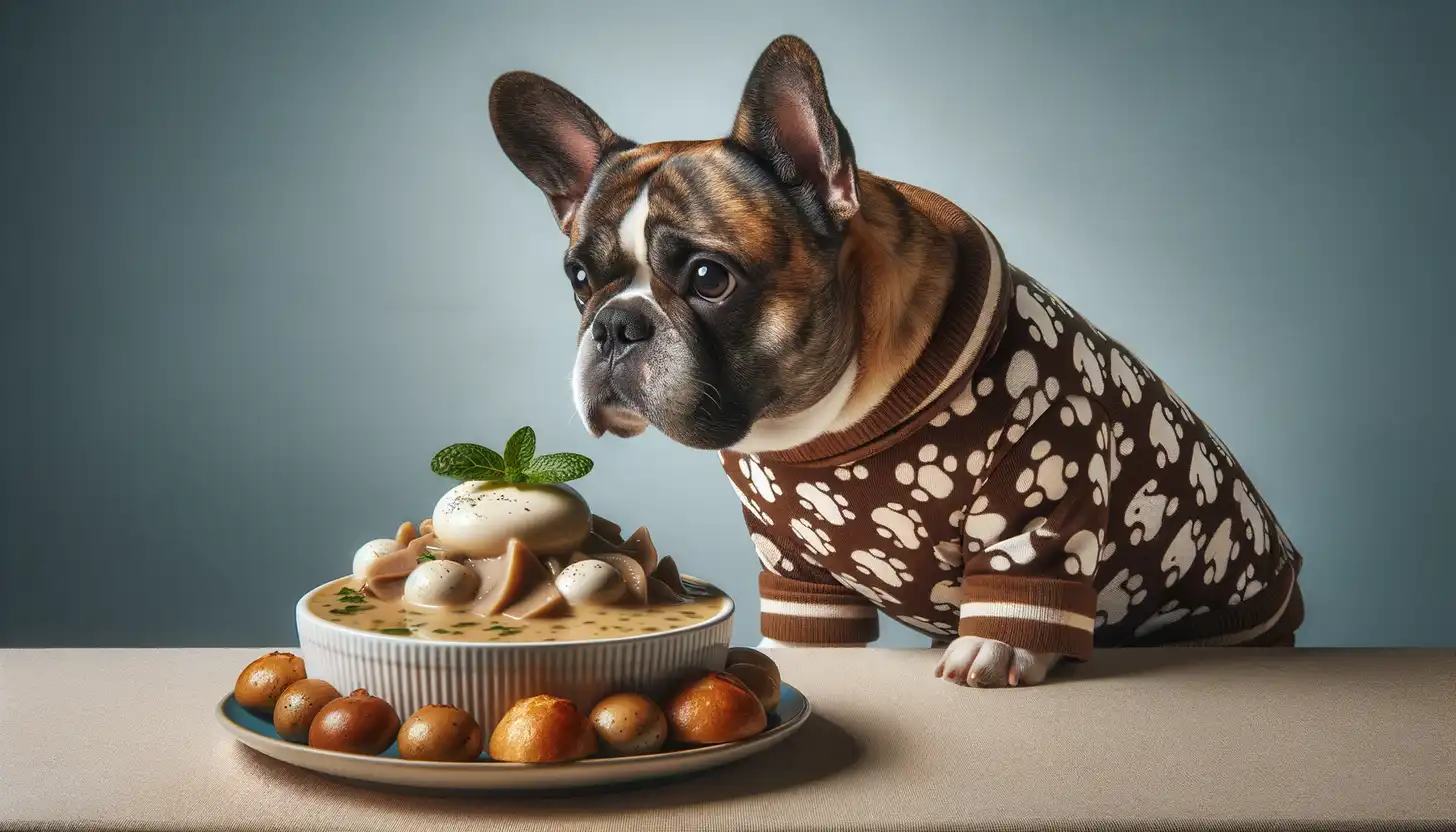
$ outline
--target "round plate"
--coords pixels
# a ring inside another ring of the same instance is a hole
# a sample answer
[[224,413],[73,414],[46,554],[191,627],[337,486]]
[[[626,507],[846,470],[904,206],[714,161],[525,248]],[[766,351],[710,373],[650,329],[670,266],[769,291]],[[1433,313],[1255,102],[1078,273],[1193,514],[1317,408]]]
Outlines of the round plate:
[[494,762],[484,755],[477,762],[453,763],[401,760],[394,745],[377,757],[321,750],[281,740],[270,722],[243,709],[230,694],[217,705],[216,717],[226,730],[244,744],[274,759],[327,775],[380,784],[418,788],[452,790],[563,790],[675,777],[717,767],[763,751],[782,741],[804,725],[812,709],[801,691],[783,683],[778,707],[769,713],[767,730],[747,739],[729,744],[689,748],[633,757],[595,758],[560,764],[533,764]]

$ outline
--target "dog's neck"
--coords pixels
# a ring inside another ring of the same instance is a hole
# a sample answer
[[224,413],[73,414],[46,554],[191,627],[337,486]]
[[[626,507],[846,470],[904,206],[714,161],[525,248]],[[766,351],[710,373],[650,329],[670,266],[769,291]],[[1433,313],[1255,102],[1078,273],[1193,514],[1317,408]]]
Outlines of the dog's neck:
[[747,436],[732,449],[744,453],[772,452],[800,446],[821,436],[846,430],[873,412],[921,356],[944,309],[954,276],[956,248],[952,234],[926,211],[927,192],[860,171],[860,211],[848,222],[839,260],[839,273],[850,318],[855,321],[857,346],[835,386],[813,406],[791,416],[759,420]]

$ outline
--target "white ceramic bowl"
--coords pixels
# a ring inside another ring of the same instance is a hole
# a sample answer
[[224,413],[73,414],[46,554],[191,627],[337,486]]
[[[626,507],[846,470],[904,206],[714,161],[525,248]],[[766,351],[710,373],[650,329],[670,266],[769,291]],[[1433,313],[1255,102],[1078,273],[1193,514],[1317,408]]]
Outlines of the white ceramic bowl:
[[393,705],[402,720],[427,704],[450,704],[467,710],[484,726],[493,726],[513,703],[524,697],[545,693],[570,699],[585,711],[605,695],[628,690],[656,698],[667,694],[672,686],[694,672],[723,669],[732,633],[733,601],[725,596],[724,608],[707,620],[684,628],[617,638],[541,643],[428,641],[374,633],[332,623],[309,611],[307,601],[320,587],[305,595],[296,606],[296,618],[301,650],[309,677],[327,681],[343,694],[362,687]]

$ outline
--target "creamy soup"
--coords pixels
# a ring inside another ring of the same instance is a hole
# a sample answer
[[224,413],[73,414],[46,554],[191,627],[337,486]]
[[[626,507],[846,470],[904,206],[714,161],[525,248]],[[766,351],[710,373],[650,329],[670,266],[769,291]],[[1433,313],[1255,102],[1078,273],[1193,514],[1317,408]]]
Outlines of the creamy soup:
[[308,610],[324,619],[351,628],[399,637],[446,641],[481,642],[545,642],[619,638],[684,628],[707,621],[724,609],[727,598],[702,584],[683,581],[691,596],[681,603],[631,606],[576,605],[560,616],[523,619],[477,615],[464,606],[447,609],[416,607],[400,601],[385,601],[361,594],[363,581],[348,576],[326,585],[309,597]]

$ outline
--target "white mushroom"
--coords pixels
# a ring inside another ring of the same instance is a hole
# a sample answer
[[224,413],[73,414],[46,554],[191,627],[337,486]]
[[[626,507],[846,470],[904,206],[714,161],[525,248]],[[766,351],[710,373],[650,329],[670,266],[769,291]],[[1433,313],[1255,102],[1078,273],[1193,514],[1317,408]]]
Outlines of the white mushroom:
[[390,554],[403,547],[393,539],[381,538],[366,542],[355,553],[352,564],[352,572],[354,576],[361,579],[365,578],[365,571],[369,563],[376,559]]
[[584,603],[611,604],[621,599],[626,593],[628,588],[619,571],[609,563],[594,559],[582,559],[565,567],[555,580],[556,587],[569,604],[575,605]]
[[410,573],[404,584],[403,595],[405,602],[419,606],[442,607],[468,602],[474,597],[479,587],[479,580],[475,570],[458,562],[446,560],[431,560],[420,565]]
[[433,512],[432,525],[440,546],[453,551],[459,551],[470,557],[491,557],[503,554],[510,539],[518,539],[539,556],[566,555],[578,550],[590,530],[591,516],[587,503],[574,489],[564,485],[505,484],[496,482],[467,481],[453,488],[440,499]]

